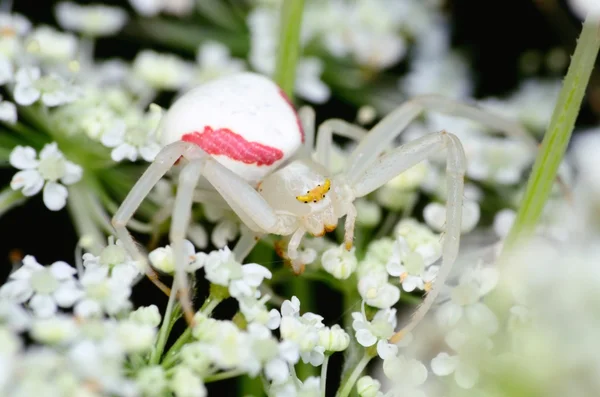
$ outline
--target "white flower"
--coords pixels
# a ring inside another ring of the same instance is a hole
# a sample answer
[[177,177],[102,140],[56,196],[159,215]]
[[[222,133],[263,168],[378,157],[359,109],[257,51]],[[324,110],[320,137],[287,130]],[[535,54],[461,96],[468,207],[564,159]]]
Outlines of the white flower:
[[252,347],[252,358],[245,363],[245,368],[247,368],[250,376],[256,376],[262,367],[264,367],[266,377],[275,383],[281,384],[287,381],[289,376],[289,364],[293,365],[297,363],[300,357],[298,347],[295,343],[288,341],[278,342],[267,328],[258,324],[249,324],[248,331]]
[[[0,328],[5,327],[15,332],[22,332],[29,328],[32,320],[31,314],[20,304],[12,300],[6,299],[0,299]],[[0,298],[2,295],[0,292]]]
[[155,366],[151,366],[140,369],[136,376],[136,383],[139,389],[143,394],[144,396],[157,397],[164,395],[165,390],[167,387],[168,383],[165,371],[159,364]]
[[7,83],[13,79],[14,75],[14,69],[11,61],[4,56],[0,54],[0,85],[3,85]]
[[345,350],[349,345],[350,339],[349,335],[338,325],[336,324],[330,328],[328,327],[323,328],[318,331],[319,337],[319,345],[323,347],[326,351],[335,352]]
[[236,368],[244,368],[252,357],[251,346],[248,334],[240,330],[230,321],[219,321],[216,328],[214,338],[205,346],[205,350],[210,356],[217,367],[224,370],[228,370]]
[[439,266],[431,266],[431,262],[426,262],[424,257],[419,252],[411,251],[406,241],[403,237],[399,236],[394,245],[394,250],[392,255],[386,265],[386,270],[391,276],[400,277],[403,289],[408,292],[412,292],[417,288],[421,290],[428,289],[437,274]]
[[358,285],[358,290],[364,302],[370,306],[382,309],[388,308],[397,303],[400,298],[400,289],[388,282],[388,275],[385,269],[378,268],[366,273],[366,276],[362,276],[359,280]]
[[382,397],[383,393],[380,391],[381,383],[377,380],[369,376],[364,376],[359,378],[356,384],[357,393],[358,393],[360,397]]
[[135,10],[142,16],[154,16],[162,11],[176,15],[184,15],[188,14],[193,10],[194,6],[193,0],[129,0],[130,3]]
[[39,342],[49,344],[62,344],[72,341],[78,333],[78,328],[74,318],[70,316],[62,315],[58,315],[47,318],[34,320],[30,332],[33,339]]
[[428,371],[424,364],[415,359],[410,359],[403,356],[395,356],[384,360],[383,365],[384,374],[394,383],[394,395],[403,395],[419,397],[426,396],[424,392],[417,388],[424,384],[428,376]]
[[280,328],[281,339],[293,342],[299,347],[302,359],[306,363],[310,362],[314,367],[323,363],[325,347],[319,345],[319,331],[325,327],[322,323],[323,317],[309,312],[305,313],[300,317],[300,301],[294,296],[291,301],[287,300],[282,304],[281,311],[282,316]]
[[[171,245],[166,245],[168,246],[158,248],[150,252],[148,256],[151,263],[154,268],[162,272],[169,274],[173,274],[175,271],[175,260],[173,251]],[[187,271],[194,271],[197,269],[194,265],[196,261],[196,253],[194,245],[189,240],[184,240],[182,246],[184,250],[184,256]]]
[[75,58],[78,44],[75,36],[71,34],[58,31],[48,26],[40,26],[31,33],[27,39],[27,48],[29,52],[44,60],[55,62],[67,62]]
[[98,316],[104,313],[111,315],[115,315],[120,312],[130,308],[131,304],[129,300],[131,292],[131,287],[126,280],[119,280],[113,276],[109,276],[109,269],[106,265],[87,268],[80,280],[84,290],[84,297],[75,307],[74,311],[76,315],[84,318]]
[[196,77],[195,79],[196,83],[203,83],[221,77],[241,72],[245,69],[245,63],[240,59],[232,58],[228,47],[218,42],[212,41],[208,41],[199,46],[197,53],[196,60],[199,67],[195,73]]
[[12,190],[22,190],[23,195],[32,196],[36,194],[44,187],[43,194],[43,199],[47,208],[54,211],[62,209],[66,203],[68,192],[65,186],[57,182],[58,180],[67,185],[78,182],[81,178],[83,171],[81,167],[65,159],[55,142],[44,146],[39,155],[39,160],[36,159],[36,151],[30,147],[17,146],[11,153],[9,160],[11,165],[21,170],[14,175],[10,183]]
[[440,258],[442,249],[440,241],[439,235],[434,233],[425,225],[420,223],[413,219],[404,219],[396,225],[394,232],[396,238],[401,237],[407,242],[410,251],[415,252],[421,255],[426,264],[431,264]]
[[251,296],[238,298],[240,310],[246,320],[250,323],[257,323],[263,325],[272,330],[278,329],[281,321],[281,314],[275,309],[267,310],[266,303],[270,298],[269,294],[258,299]]
[[362,226],[371,228],[377,225],[381,221],[382,213],[381,207],[375,202],[368,200],[364,198],[359,198],[354,202],[357,212],[357,216],[356,223]]
[[16,123],[18,117],[16,105],[9,101],[2,100],[2,98],[0,95],[0,121],[3,121],[12,124]]
[[56,74],[50,74],[46,76],[42,76],[40,69],[36,67],[22,67],[16,72],[15,79],[14,98],[16,103],[23,106],[28,106],[41,99],[44,104],[49,107],[53,107],[72,102],[79,96],[78,92],[75,88],[67,83],[62,77]]
[[156,138],[155,133],[160,117],[158,110],[154,107],[151,107],[149,112],[144,115],[134,112],[129,112],[125,120],[118,120],[114,122],[110,128],[105,130],[100,139],[103,145],[113,149],[111,153],[111,158],[117,162],[127,159],[133,162],[141,158],[148,162],[152,162],[160,150],[160,146]]
[[454,378],[458,386],[465,389],[471,389],[477,381],[479,376],[479,370],[467,360],[461,360],[458,355],[451,356],[447,353],[441,351],[431,362],[431,368],[434,374],[441,376],[446,376],[454,373]]
[[57,19],[60,25],[65,29],[79,32],[86,36],[96,37],[112,35],[120,31],[127,21],[127,14],[122,8],[102,5],[81,5],[71,2],[62,2],[57,5],[55,10]]
[[[425,208],[423,212],[423,216],[426,223],[433,229],[439,232],[445,231],[446,227],[446,209],[444,205],[436,202],[430,202]],[[464,234],[471,232],[476,226],[480,218],[480,208],[477,202],[469,200],[464,200],[463,205],[462,216],[461,233]]]
[[20,352],[22,345],[20,338],[10,329],[0,325],[0,390],[5,390],[5,386],[10,382],[18,360],[18,355]]
[[337,279],[344,280],[348,279],[356,269],[357,265],[357,260],[355,254],[355,248],[353,247],[351,251],[346,250],[343,244],[337,247],[329,249],[323,253],[321,260],[323,268]]
[[120,241],[114,242],[112,235],[109,239],[109,244],[101,252],[99,256],[95,256],[89,253],[83,254],[83,265],[86,269],[90,269],[98,267],[107,267],[109,271],[110,276],[122,281],[130,285],[140,276],[140,270],[136,264],[136,261],[130,256],[122,245]]
[[513,224],[516,217],[516,212],[511,209],[504,209],[497,212],[494,218],[493,228],[495,233],[498,237],[505,238],[508,234]]
[[377,351],[380,357],[385,360],[387,358],[395,355],[398,350],[398,346],[388,343],[387,340],[394,334],[394,330],[397,322],[395,309],[386,309],[377,312],[372,321],[368,322],[364,313],[358,312],[352,313],[353,320],[352,327],[356,331],[355,336],[357,341],[361,346],[369,347],[377,344]]
[[233,254],[227,247],[217,251],[212,251],[209,255],[198,256],[198,262],[204,264],[204,268],[206,273],[206,279],[213,283],[224,286],[228,286],[230,295],[236,298],[244,296],[254,296],[256,290],[265,278],[271,279],[271,272],[263,266],[254,263],[242,265],[236,260]]
[[0,288],[0,296],[5,299],[10,299],[20,303],[28,302],[34,313],[40,317],[49,317],[57,313],[57,307],[70,308],[81,296],[81,291],[78,287],[74,278],[76,270],[64,262],[56,262],[46,268],[37,262],[33,256],[27,255],[23,260],[23,266],[9,276],[9,281]]
[[139,52],[133,62],[132,71],[135,76],[143,80],[153,88],[159,90],[179,90],[188,84],[192,77],[192,70],[189,64],[177,56],[169,54],[162,54],[149,50],[144,50]]
[[174,368],[172,377],[169,384],[170,389],[171,389],[176,397],[203,397],[207,396],[207,391],[200,377],[194,374],[192,370],[184,366],[181,365]]
[[154,327],[158,327],[161,321],[161,315],[156,305],[152,305],[148,306],[142,306],[137,309],[129,314],[129,319],[141,325],[148,325]]
[[154,326],[142,324],[129,320],[119,321],[116,329],[117,339],[124,350],[128,353],[141,353],[149,351],[153,347],[156,338],[157,330]]
[[211,372],[212,361],[211,356],[207,353],[204,342],[192,342],[184,345],[181,350],[180,355],[182,364],[193,370],[197,375],[204,376]]
[[298,62],[296,74],[295,89],[299,96],[311,102],[319,104],[325,103],[331,97],[331,89],[320,79],[324,69],[323,61],[314,57],[308,58],[301,58]]

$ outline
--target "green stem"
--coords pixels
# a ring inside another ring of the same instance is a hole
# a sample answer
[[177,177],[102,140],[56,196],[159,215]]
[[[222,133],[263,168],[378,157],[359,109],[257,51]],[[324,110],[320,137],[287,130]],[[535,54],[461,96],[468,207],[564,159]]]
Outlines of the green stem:
[[328,363],[330,356],[329,354],[326,354],[321,368],[320,389],[321,395],[322,397],[326,397],[326,387],[327,375]]
[[77,232],[80,238],[84,238],[91,243],[85,246],[86,250],[95,255],[99,255],[104,246],[105,236],[98,227],[92,216],[92,212],[87,203],[86,194],[86,190],[89,189],[83,181],[69,186],[69,193],[67,205]]
[[364,355],[350,374],[346,380],[342,380],[342,387],[338,393],[337,393],[336,397],[347,397],[350,393],[356,382],[372,358],[372,356],[366,353]]
[[176,293],[177,289],[174,284],[171,289],[171,294],[170,294],[163,320],[158,336],[157,341],[155,348],[152,352],[149,362],[150,365],[156,365],[159,363],[166,344],[171,326],[171,318],[173,310],[176,300]]
[[600,46],[600,21],[591,15],[586,18],[581,35],[579,39],[550,122],[537,157],[513,226],[505,242],[503,255],[513,248],[516,243],[521,243],[535,230],[556,177],[557,171],[565,152],[577,118],[585,92]]
[[231,370],[219,373],[209,376],[204,379],[204,383],[208,383],[222,380],[229,379],[235,377],[240,376],[246,373],[246,371],[241,369],[233,369],[235,370]]
[[275,80],[292,101],[296,74],[296,68],[300,50],[300,36],[304,4],[304,0],[287,0],[282,3],[280,22],[280,37],[276,67],[275,76]]
[[0,193],[0,216],[1,216],[8,211],[17,206],[23,203],[27,198],[19,191],[15,191],[9,186],[5,187]]

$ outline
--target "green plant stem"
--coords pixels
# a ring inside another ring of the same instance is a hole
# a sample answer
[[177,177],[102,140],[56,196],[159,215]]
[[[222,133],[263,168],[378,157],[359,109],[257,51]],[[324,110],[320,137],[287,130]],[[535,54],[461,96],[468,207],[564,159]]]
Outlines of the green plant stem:
[[503,256],[514,247],[516,243],[522,244],[535,230],[556,178],[557,171],[565,152],[577,118],[585,92],[600,46],[600,21],[589,15],[583,25],[583,29],[579,39],[550,122],[537,157],[515,220],[504,245]]
[[328,363],[330,356],[329,354],[326,354],[322,365],[321,367],[320,388],[320,394],[322,397],[326,397],[326,389],[327,375]]
[[27,198],[19,191],[15,191],[9,185],[0,192],[0,217],[6,212],[15,207],[23,203]]
[[246,371],[242,369],[233,369],[235,370],[231,370],[223,372],[218,373],[214,375],[209,376],[204,379],[204,383],[208,383],[222,380],[229,379],[235,377],[240,376],[246,373]]
[[341,388],[335,397],[347,397],[350,393],[356,382],[372,358],[373,357],[366,352],[364,355],[354,368],[350,374],[347,378],[342,380],[341,384]]
[[171,318],[176,300],[176,295],[177,289],[174,282],[173,284],[163,319],[163,320],[158,336],[156,345],[151,355],[149,362],[150,365],[156,365],[159,363],[166,344],[171,326]]
[[67,206],[79,237],[90,241],[90,244],[85,246],[86,250],[95,255],[98,255],[105,245],[105,237],[92,217],[92,212],[88,205],[86,197],[86,191],[90,189],[86,184],[84,175],[84,180],[69,186],[69,194],[67,202]]
[[280,36],[275,75],[275,80],[291,100],[293,100],[293,93],[295,81],[297,62],[300,54],[300,36],[304,4],[304,0],[287,0],[282,3],[280,21]]

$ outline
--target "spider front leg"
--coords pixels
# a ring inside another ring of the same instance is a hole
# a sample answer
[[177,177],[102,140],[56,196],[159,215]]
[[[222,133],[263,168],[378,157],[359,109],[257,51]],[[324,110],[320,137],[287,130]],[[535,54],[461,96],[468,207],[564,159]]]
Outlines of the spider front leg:
[[439,133],[429,134],[397,148],[391,152],[375,160],[357,180],[353,187],[356,197],[362,197],[378,188],[399,174],[436,153],[446,149],[447,156],[447,186],[448,194],[446,208],[446,227],[442,252],[442,263],[433,286],[409,323],[391,338],[390,342],[395,343],[414,328],[424,317],[433,304],[444,284],[458,255],[462,217],[464,178],[466,167],[466,160],[463,148],[459,140],[455,135],[443,131]]

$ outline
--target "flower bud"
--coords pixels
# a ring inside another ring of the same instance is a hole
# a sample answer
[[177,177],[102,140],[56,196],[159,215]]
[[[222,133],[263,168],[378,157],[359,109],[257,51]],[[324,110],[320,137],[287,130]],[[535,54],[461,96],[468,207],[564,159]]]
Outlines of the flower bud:
[[328,327],[319,330],[319,345],[325,348],[326,351],[336,352],[345,350],[348,346],[350,341],[350,336],[337,324],[330,328]]
[[379,395],[379,391],[381,387],[381,383],[377,380],[369,376],[363,376],[358,380],[356,385],[357,391],[360,397],[376,397]]
[[335,278],[344,280],[350,277],[351,274],[356,270],[357,264],[357,260],[354,251],[354,247],[351,251],[347,251],[343,246],[333,248],[329,249],[323,253],[321,261],[324,269],[335,277]]
[[151,305],[149,306],[141,307],[129,314],[129,319],[136,323],[140,325],[145,325],[154,327],[158,327],[161,321],[161,316],[159,311],[156,305]]

